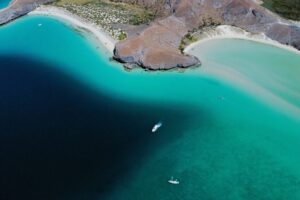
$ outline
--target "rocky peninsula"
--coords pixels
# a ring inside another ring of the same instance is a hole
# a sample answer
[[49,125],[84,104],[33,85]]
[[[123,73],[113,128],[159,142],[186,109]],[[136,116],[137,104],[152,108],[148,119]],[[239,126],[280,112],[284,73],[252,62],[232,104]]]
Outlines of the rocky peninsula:
[[[119,13],[123,12],[124,20],[121,20],[116,29],[111,27],[109,22],[103,25],[103,21],[99,20],[98,12],[91,13],[79,11],[93,9],[92,5],[82,5],[84,9],[79,9],[78,5],[68,5],[67,9],[77,15],[95,23],[99,23],[100,26],[105,26],[109,33],[119,41],[116,45],[113,52],[115,59],[123,63],[128,68],[132,68],[138,66],[148,70],[167,70],[175,68],[186,68],[200,65],[201,63],[197,57],[183,53],[182,48],[182,42],[185,40],[193,40],[191,34],[208,26],[227,25],[238,27],[253,34],[263,34],[267,37],[282,44],[292,46],[300,51],[300,26],[282,18],[260,5],[261,1],[247,0],[166,0],[162,1],[148,0],[112,0],[107,2],[117,3],[116,9],[123,9]],[[57,1],[49,0],[16,0],[11,3],[10,7],[0,12],[0,24],[6,23],[33,10],[42,4]],[[154,15],[150,14],[152,22],[148,20],[139,20],[142,24],[136,22],[135,17],[132,24],[128,23],[133,20],[126,14],[131,12],[126,12],[126,9],[138,5],[146,11],[151,11]],[[95,11],[103,10],[100,5]],[[120,7],[119,4],[129,5],[126,7]]]
[[114,51],[114,55],[116,59],[122,62],[137,65],[150,70],[165,69],[170,69],[180,67],[184,68],[201,64],[199,60],[193,56],[182,54],[179,49],[182,38],[196,30],[200,29],[207,26],[219,24],[228,25],[239,27],[251,33],[263,33],[268,37],[283,44],[292,46],[299,50],[300,48],[300,27],[285,20],[274,14],[261,6],[256,2],[248,0],[185,0],[177,1],[175,0],[165,1],[164,5],[170,7],[169,12],[169,16],[158,20],[152,23],[150,27],[138,33],[134,36],[117,44]]

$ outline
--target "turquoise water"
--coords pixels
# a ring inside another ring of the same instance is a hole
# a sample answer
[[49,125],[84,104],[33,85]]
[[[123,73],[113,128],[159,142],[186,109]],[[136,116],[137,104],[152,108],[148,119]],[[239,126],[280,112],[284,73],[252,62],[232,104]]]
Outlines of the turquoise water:
[[[299,108],[300,104],[300,79],[296,78],[300,75],[300,67],[299,53],[293,53],[277,48],[254,42],[250,42],[245,40],[239,40],[224,39],[220,40],[214,40],[202,43],[202,44],[192,50],[191,53],[198,55],[204,62],[204,71],[214,76],[219,76],[216,72],[223,73],[221,79],[226,79],[230,82],[239,87],[247,87],[249,92],[251,88],[255,88],[255,96],[268,97],[270,98],[266,100],[274,103],[290,105],[295,113],[295,115],[300,116]],[[230,46],[230,53],[235,56],[230,56],[226,53],[227,49],[221,47],[227,47]],[[260,94],[258,90],[261,90],[265,94]],[[224,76],[225,73],[229,76]],[[244,80],[237,80],[242,78]],[[249,62],[245,62],[246,59]],[[276,99],[273,97],[279,97]]]
[[[81,31],[74,31],[62,23],[50,18],[40,17],[26,17],[0,28],[0,67],[7,70],[12,66],[17,66],[15,72],[20,74],[14,79],[20,80],[20,87],[28,83],[27,77],[36,77],[38,73],[44,75],[24,92],[24,96],[13,93],[16,83],[5,86],[14,77],[13,73],[6,72],[11,78],[1,84],[4,89],[1,94],[11,93],[9,100],[5,98],[0,99],[1,110],[7,110],[7,114],[0,116],[5,123],[9,114],[19,115],[19,109],[7,109],[5,105],[24,105],[17,98],[26,98],[25,105],[30,104],[32,109],[64,110],[73,110],[64,113],[61,124],[54,120],[61,115],[49,114],[49,118],[36,117],[37,122],[35,126],[49,122],[49,130],[45,139],[52,138],[51,142],[41,145],[41,155],[29,157],[34,151],[21,158],[34,169],[42,155],[45,160],[40,173],[51,174],[51,176],[28,178],[30,184],[23,180],[22,173],[30,172],[31,176],[35,176],[34,170],[18,170],[9,163],[23,156],[22,141],[29,134],[30,145],[40,142],[40,135],[34,135],[30,132],[25,133],[13,126],[3,126],[1,132],[1,145],[4,149],[6,168],[4,179],[1,186],[5,190],[2,196],[7,198],[13,194],[15,195],[25,187],[27,192],[19,195],[33,199],[224,199],[299,199],[300,173],[300,121],[298,115],[299,101],[299,70],[300,56],[282,49],[243,40],[217,40],[204,43],[197,49],[193,50],[193,54],[199,54],[203,64],[201,68],[184,72],[145,72],[140,70],[125,72],[119,64],[109,61],[110,54],[103,49],[91,39],[87,40]],[[55,101],[56,90],[37,89],[34,85],[41,87],[47,84],[45,75],[49,72],[54,82],[69,85],[61,94],[64,104]],[[74,156],[78,160],[77,165],[85,164],[65,179],[50,177],[64,177],[64,172],[71,170]],[[59,136],[78,141],[75,147],[59,142]],[[163,121],[163,127],[155,134],[151,134],[151,128],[158,121]],[[97,141],[96,136],[88,137],[90,133],[97,129],[97,124],[106,128],[93,134],[104,134]],[[35,60],[36,64],[16,65],[14,60],[22,60],[24,64],[24,58]],[[35,102],[41,92],[46,94],[44,105]],[[12,133],[22,132],[11,138],[9,143],[2,139],[9,136],[4,127]],[[175,186],[166,182],[172,176],[180,180],[180,184]],[[62,151],[63,157],[55,154],[57,141],[59,148],[68,147]],[[67,107],[74,101],[83,108],[76,110]],[[23,110],[26,120],[30,120],[32,111]],[[106,152],[98,146],[105,145],[107,140],[110,148]],[[76,120],[76,129],[72,130],[72,123],[66,119]],[[77,95],[69,96],[67,90],[75,90]],[[25,75],[21,71],[28,68],[32,70]],[[9,174],[21,174],[11,180]],[[15,120],[13,124],[25,120],[20,117]],[[54,74],[64,74],[63,78],[56,78]],[[109,118],[98,121],[102,114]],[[126,138],[126,143],[113,142]],[[90,91],[88,97],[80,90]],[[17,185],[10,188],[6,181]],[[26,182],[26,187],[14,182]],[[36,131],[35,127],[28,127],[29,131]],[[60,163],[49,168],[54,161]],[[27,191],[40,191],[34,195]],[[89,174],[84,168],[93,169]],[[52,135],[56,135],[58,140],[53,140]],[[49,71],[36,73],[41,69]],[[13,151],[6,146],[14,146]],[[87,108],[91,104],[96,104],[91,108]],[[49,97],[55,102],[48,102]],[[121,149],[122,155],[116,149]],[[48,147],[45,151],[43,145]]]
[[8,6],[11,0],[0,0],[0,9],[2,9]]

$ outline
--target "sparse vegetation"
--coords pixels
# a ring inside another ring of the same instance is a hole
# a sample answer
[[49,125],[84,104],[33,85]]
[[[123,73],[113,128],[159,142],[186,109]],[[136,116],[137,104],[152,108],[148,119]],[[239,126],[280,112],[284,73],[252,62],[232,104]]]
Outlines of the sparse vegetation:
[[120,24],[138,25],[148,23],[153,20],[156,16],[153,12],[135,4],[129,4],[117,2],[106,0],[56,0],[53,4],[60,7],[64,8],[70,12],[90,22],[100,26],[115,39],[122,40],[126,38],[127,34],[122,29],[118,28]]
[[127,34],[126,33],[122,31],[119,35],[118,38],[120,41],[123,40],[127,38]]
[[142,24],[149,23],[149,22],[154,20],[155,16],[153,13],[149,12],[146,12],[142,13],[137,13],[133,14],[129,20],[129,24],[134,25],[138,25]]
[[204,31],[208,28],[216,27],[217,26],[221,24],[220,22],[216,21],[211,18],[206,18],[202,20],[202,21],[198,27],[199,28],[195,28],[188,33],[183,37],[179,46],[179,50],[182,52],[184,51],[185,47],[192,43],[193,43],[199,40],[199,35],[201,35],[203,31]]
[[295,20],[300,20],[300,0],[264,0],[264,2],[263,6],[264,6],[284,17],[288,19]]
[[198,38],[191,33],[189,33],[185,35],[183,39],[182,38],[180,45],[179,44],[179,49],[182,53],[184,49],[187,45],[188,45],[194,42],[198,41]]

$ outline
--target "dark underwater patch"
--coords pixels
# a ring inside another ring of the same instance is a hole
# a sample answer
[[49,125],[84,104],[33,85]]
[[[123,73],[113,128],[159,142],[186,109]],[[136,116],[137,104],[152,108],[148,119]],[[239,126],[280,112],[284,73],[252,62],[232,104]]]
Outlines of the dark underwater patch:
[[[43,62],[27,59],[21,57],[4,56],[0,58],[0,182],[0,196],[2,200],[25,199],[57,199],[61,197],[68,197],[72,199],[93,199],[93,195],[100,196],[110,191],[117,182],[125,175],[133,171],[147,155],[149,146],[154,150],[165,143],[179,138],[192,116],[184,112],[184,108],[155,106],[141,103],[135,104],[113,98],[93,89]],[[173,133],[162,137],[152,137],[151,128],[160,119],[164,119],[166,126],[161,129],[161,133],[168,132]],[[84,198],[77,195],[83,194]]]

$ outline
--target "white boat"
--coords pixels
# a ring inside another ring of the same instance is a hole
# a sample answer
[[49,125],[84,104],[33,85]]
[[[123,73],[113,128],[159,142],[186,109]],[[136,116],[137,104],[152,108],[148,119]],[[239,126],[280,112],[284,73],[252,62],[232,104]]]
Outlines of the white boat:
[[37,25],[40,27],[43,25],[40,23]]
[[179,183],[180,182],[176,179],[172,179],[174,178],[172,176],[170,180],[168,180],[168,183],[175,185],[178,185]]
[[162,122],[159,122],[153,126],[152,131],[152,132],[156,132],[162,125]]

